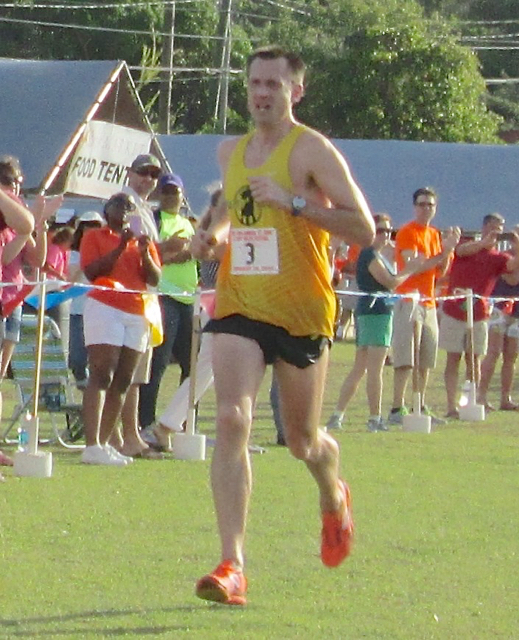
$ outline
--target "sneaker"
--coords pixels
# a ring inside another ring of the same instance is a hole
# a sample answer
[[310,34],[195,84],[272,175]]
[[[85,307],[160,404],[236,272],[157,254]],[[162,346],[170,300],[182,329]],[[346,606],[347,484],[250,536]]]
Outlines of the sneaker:
[[196,595],[202,599],[229,605],[246,605],[246,599],[247,581],[241,570],[236,569],[234,563],[229,560],[225,560],[213,572],[201,578],[196,585]]
[[379,418],[369,418],[367,424],[367,428],[368,432],[376,432],[379,430],[379,426],[380,422]]
[[121,466],[126,466],[127,462],[122,459],[114,456],[106,449],[100,445],[94,445],[92,446],[87,446],[83,451],[81,457],[81,462],[85,464]]
[[114,457],[123,460],[126,464],[130,464],[134,462],[133,458],[129,456],[127,456],[118,451],[116,448],[111,445],[107,444],[106,444],[102,446]]
[[339,480],[340,488],[343,493],[343,504],[338,512],[325,512],[322,516],[322,532],[321,559],[324,564],[329,567],[337,567],[349,554],[353,536],[354,526],[351,511],[351,499],[349,487],[343,480]]
[[326,429],[329,430],[341,430],[342,428],[342,420],[338,415],[334,413],[329,419],[326,424]]
[[369,418],[367,424],[367,430],[370,432],[384,431],[388,431],[389,429],[384,419],[380,416],[374,418]]
[[430,417],[431,419],[431,425],[437,425],[435,426],[444,425],[448,422],[447,421],[446,419],[435,416],[429,408],[430,407],[424,406],[421,410],[422,414]]
[[387,423],[389,424],[402,425],[404,416],[408,415],[408,410],[404,407],[400,407],[398,411],[391,411],[388,416]]
[[142,439],[148,444],[152,446],[157,446],[158,444],[157,439],[153,431],[155,425],[154,424],[141,430],[140,434]]
[[378,431],[382,431],[385,432],[389,431],[389,428],[385,420],[380,416],[379,419],[378,427]]

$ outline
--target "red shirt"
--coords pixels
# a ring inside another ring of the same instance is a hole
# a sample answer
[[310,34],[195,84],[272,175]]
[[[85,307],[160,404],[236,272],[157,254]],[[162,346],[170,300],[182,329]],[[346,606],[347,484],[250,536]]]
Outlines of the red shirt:
[[[483,249],[475,254],[468,256],[461,256],[455,255],[450,274],[447,295],[453,295],[456,288],[471,289],[477,295],[486,297],[490,296],[500,275],[506,272],[509,256],[494,249]],[[466,320],[466,309],[465,298],[455,300],[446,300],[443,305],[443,310],[447,315],[462,321]],[[474,320],[478,321],[488,318],[488,302],[475,297],[474,302]]]
[[[147,290],[147,284],[144,278],[144,274],[140,252],[136,239],[131,239],[116,261],[110,274],[97,280],[105,286],[109,286],[110,280],[117,287],[121,286],[127,289],[145,291]],[[83,237],[80,248],[80,265],[82,270],[95,260],[109,253],[118,247],[120,243],[120,235],[107,227],[97,229],[90,229]],[[136,315],[144,315],[144,306],[141,294],[98,289],[87,294],[102,303]],[[150,243],[150,255],[156,264],[160,266],[160,260],[154,243]]]

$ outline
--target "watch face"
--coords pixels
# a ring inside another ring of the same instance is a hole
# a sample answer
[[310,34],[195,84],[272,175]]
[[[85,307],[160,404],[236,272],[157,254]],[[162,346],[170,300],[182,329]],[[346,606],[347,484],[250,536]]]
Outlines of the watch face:
[[292,204],[293,208],[299,210],[303,209],[306,205],[306,201],[303,197],[297,196],[293,198]]

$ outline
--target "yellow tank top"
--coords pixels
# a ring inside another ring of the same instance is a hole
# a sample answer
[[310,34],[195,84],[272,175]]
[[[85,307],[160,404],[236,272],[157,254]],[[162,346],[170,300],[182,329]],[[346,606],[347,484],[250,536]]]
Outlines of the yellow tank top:
[[231,224],[231,235],[228,249],[222,261],[218,274],[215,318],[221,318],[238,313],[249,318],[285,328],[293,336],[322,336],[333,337],[333,326],[335,315],[335,296],[332,288],[328,252],[329,234],[301,217],[295,217],[283,210],[254,202],[248,184],[248,176],[269,175],[286,190],[294,191],[289,172],[289,159],[296,141],[307,128],[302,125],[295,125],[261,166],[249,169],[244,164],[245,151],[253,133],[248,134],[239,140],[230,158],[225,179],[225,193]]

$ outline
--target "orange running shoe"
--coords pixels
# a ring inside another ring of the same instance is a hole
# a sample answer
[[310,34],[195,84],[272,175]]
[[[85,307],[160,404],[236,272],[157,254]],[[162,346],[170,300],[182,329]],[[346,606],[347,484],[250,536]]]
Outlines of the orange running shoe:
[[241,570],[236,569],[233,562],[229,560],[225,560],[211,573],[201,578],[196,585],[196,594],[199,598],[224,604],[235,605],[246,605],[246,597],[247,581]]
[[340,488],[344,495],[342,505],[338,512],[326,512],[322,514],[322,534],[321,557],[323,564],[329,567],[337,567],[349,555],[351,545],[353,538],[354,525],[351,510],[351,499],[349,487],[345,481],[339,480]]

